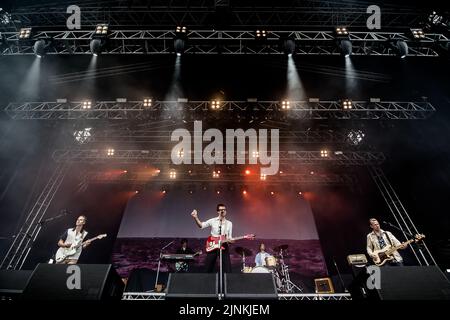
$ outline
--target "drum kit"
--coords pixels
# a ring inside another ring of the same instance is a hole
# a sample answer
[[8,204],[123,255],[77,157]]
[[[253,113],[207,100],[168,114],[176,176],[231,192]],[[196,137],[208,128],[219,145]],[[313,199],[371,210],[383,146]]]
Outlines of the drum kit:
[[291,257],[287,253],[288,245],[281,245],[274,248],[273,247],[274,255],[265,256],[265,265],[252,267],[246,265],[246,257],[253,256],[253,252],[246,248],[238,247],[234,250],[242,257],[242,267],[241,271],[244,273],[272,273],[274,277],[275,282],[278,292],[286,293],[303,292],[303,289],[296,285],[290,280],[289,269],[288,265],[283,260]]

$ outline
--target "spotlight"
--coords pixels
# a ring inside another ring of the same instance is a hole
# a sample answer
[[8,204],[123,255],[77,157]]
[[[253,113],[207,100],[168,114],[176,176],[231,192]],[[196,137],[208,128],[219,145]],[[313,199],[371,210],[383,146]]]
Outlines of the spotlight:
[[216,194],[220,194],[220,190],[218,190],[217,189]]
[[28,39],[32,36],[31,35],[32,28],[21,28],[19,34],[19,39],[24,40]]
[[253,158],[258,158],[259,156],[259,152],[257,151],[253,151],[252,154]]
[[183,54],[185,50],[185,40],[180,38],[176,38],[174,41],[174,45],[175,53],[178,55],[176,56],[181,56],[181,54]]
[[267,37],[267,33],[266,30],[258,30],[260,29],[256,30],[256,31],[255,35],[257,39],[265,39]]
[[34,54],[39,58],[40,58],[45,55],[46,51],[46,41],[43,39],[39,39],[34,43],[33,50]]
[[177,155],[179,159],[180,158],[183,158],[184,156],[184,151],[182,150],[180,150]]
[[272,195],[274,195],[274,192],[272,191],[269,193]]
[[169,178],[172,179],[176,179],[176,177],[177,175],[175,170],[170,170],[169,173]]
[[339,41],[339,47],[342,55],[347,58],[352,54],[352,45],[351,41],[347,39],[344,39]]
[[144,98],[143,101],[143,106],[144,108],[148,108],[152,106],[152,99],[148,98]]
[[97,24],[97,26],[95,30],[95,35],[98,36],[106,36],[108,32],[108,24]]
[[348,29],[345,27],[336,27],[335,30],[336,36],[339,37],[347,37],[349,34]]
[[177,26],[175,32],[178,34],[186,34],[187,32],[187,28],[184,26]]
[[292,39],[286,39],[281,41],[284,41],[282,42],[284,53],[288,55],[289,56],[293,56],[291,55],[295,53],[295,41]]
[[284,110],[290,109],[290,101],[285,101],[287,100],[283,101],[282,100],[281,108]]
[[408,54],[408,46],[406,42],[402,40],[400,40],[396,42],[395,47],[396,47],[398,56],[402,59],[404,59]]
[[352,109],[353,105],[352,107],[352,100],[348,99],[346,99],[342,101],[342,107],[344,110],[348,110]]
[[424,35],[423,29],[410,29],[415,40],[416,39],[424,39],[425,37],[425,33]]
[[310,171],[310,175],[314,175],[316,173],[314,171]]
[[83,101],[82,108],[83,109],[91,109],[91,101],[87,100],[88,101]]
[[266,179],[266,175],[265,174],[261,174],[260,176],[260,180],[263,181],[267,180]]
[[246,192],[248,191],[244,190],[242,191],[243,195],[246,195],[248,193]]
[[7,25],[12,21],[11,16],[11,14],[1,8],[0,9],[0,24]]
[[301,190],[300,192],[299,190],[298,195],[300,195],[301,197],[302,193]]
[[211,109],[214,110],[219,110],[220,108],[220,101],[218,100],[215,100],[211,101]]
[[84,128],[83,130],[79,130],[75,131],[73,135],[74,135],[75,141],[79,143],[80,144],[82,144],[89,141],[90,140],[92,135],[91,132],[92,128]]
[[111,148],[110,148],[108,149],[107,150],[107,156],[113,156],[115,152],[115,150]]
[[360,130],[351,130],[348,134],[347,136],[348,140],[349,143],[356,146],[361,144],[365,136],[365,134]]
[[250,175],[251,173],[252,172],[248,169],[245,170],[245,175]]
[[220,171],[215,172],[217,171],[213,171],[213,176],[212,174],[213,178],[219,178],[220,176]]
[[321,157],[325,158],[323,157],[328,157],[329,153],[328,155],[328,150],[322,150],[320,151]]
[[92,39],[90,42],[90,49],[91,53],[95,56],[97,56],[101,53],[103,45],[103,43],[101,39],[99,39],[95,38],[97,39]]

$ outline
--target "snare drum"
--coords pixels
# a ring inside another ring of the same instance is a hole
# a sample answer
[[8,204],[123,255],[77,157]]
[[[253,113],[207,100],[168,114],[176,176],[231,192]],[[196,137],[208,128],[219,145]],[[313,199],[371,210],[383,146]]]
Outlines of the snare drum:
[[270,273],[270,272],[266,267],[258,266],[254,268],[253,269],[251,272],[252,273]]
[[248,266],[247,266],[241,271],[244,273],[252,273],[253,268]]
[[277,262],[275,257],[273,256],[269,256],[265,258],[265,262],[267,267],[275,267],[277,266]]

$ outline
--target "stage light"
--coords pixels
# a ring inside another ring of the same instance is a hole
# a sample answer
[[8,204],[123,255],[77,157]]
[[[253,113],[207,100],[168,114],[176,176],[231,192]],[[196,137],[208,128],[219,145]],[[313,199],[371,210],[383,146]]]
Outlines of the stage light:
[[321,157],[328,157],[329,153],[328,155],[328,150],[321,150],[320,153]]
[[280,174],[283,174],[283,171],[279,171]]
[[266,175],[265,174],[261,174],[260,176],[260,180],[263,181],[267,180],[266,179]]
[[126,174],[128,171],[127,170],[123,170],[122,173]]
[[32,36],[31,35],[32,28],[21,28],[19,32],[19,39],[24,40],[28,39]]
[[169,178],[172,179],[176,179],[176,177],[177,175],[175,170],[170,170],[169,173]]
[[177,155],[179,159],[180,158],[183,158],[184,156],[184,151],[182,150],[180,150]]
[[144,98],[143,101],[143,106],[144,108],[148,108],[152,106],[152,99],[148,98]]
[[214,110],[219,110],[220,108],[220,101],[218,100],[212,100],[211,103],[211,109]]
[[184,26],[177,26],[175,32],[179,34],[186,34],[187,32],[187,28]]
[[40,58],[46,54],[46,41],[43,39],[39,39],[34,43],[33,50],[34,54],[39,58]]
[[11,14],[1,8],[0,9],[0,24],[7,25],[12,21],[11,16]]
[[348,29],[345,27],[336,27],[335,32],[338,37],[341,36],[348,36],[349,34]]
[[339,41],[339,47],[342,55],[347,58],[352,54],[352,44],[350,40],[346,39],[343,39]]
[[91,53],[95,56],[97,56],[101,53],[103,44],[102,40],[100,39],[95,38],[90,41],[90,49]]
[[345,110],[349,110],[353,108],[352,101],[353,100],[347,99],[346,99],[342,101],[342,108]]
[[283,49],[285,54],[289,56],[293,56],[291,55],[295,53],[295,41],[292,39],[284,39],[283,42]]
[[282,100],[282,108],[283,110],[287,110],[290,109],[290,101],[288,101],[284,100],[283,102]]
[[216,194],[220,194],[220,191],[218,190],[217,189]]
[[252,172],[248,169],[245,170],[245,175],[250,175],[251,173]]
[[176,38],[174,41],[174,48],[177,55],[177,56],[181,56],[181,54],[183,54],[185,50],[185,40],[180,38]]
[[78,130],[74,132],[74,137],[76,141],[77,142],[81,144],[82,144],[89,141],[91,138],[91,132],[92,128],[85,128],[82,130]]
[[414,38],[417,39],[421,39],[425,38],[425,33],[424,35],[423,29],[418,28],[416,29],[410,29]]
[[220,171],[215,172],[217,171],[213,171],[213,176],[212,174],[213,178],[219,178],[220,176]]
[[269,193],[272,195],[274,195],[274,192],[272,191]]
[[356,146],[361,144],[365,135],[361,130],[350,130],[350,131],[347,136],[348,140],[349,143]]
[[248,193],[246,192],[248,191],[244,190],[242,191],[243,195],[246,195]]
[[137,190],[134,192],[137,194],[140,192]]
[[267,33],[266,30],[258,30],[260,29],[256,30],[256,34],[255,35],[257,39],[265,39],[267,37]]
[[106,36],[108,32],[108,25],[106,24],[97,24],[97,26],[95,30],[95,35],[99,35]]
[[299,194],[297,195],[300,195],[301,197],[302,193],[301,191],[297,193]]
[[115,152],[115,150],[111,148],[110,148],[108,149],[107,150],[107,156],[113,156]]
[[406,42],[402,40],[400,40],[396,42],[395,47],[397,51],[397,55],[401,58],[404,59],[408,54],[408,46]]
[[91,109],[91,101],[86,100],[88,101],[83,101],[82,108],[83,109]]
[[253,158],[258,158],[259,156],[259,152],[257,151],[253,151],[252,154]]
[[316,173],[314,171],[310,171],[310,175],[314,175]]
[[166,194],[167,191],[163,189],[162,192],[164,194]]

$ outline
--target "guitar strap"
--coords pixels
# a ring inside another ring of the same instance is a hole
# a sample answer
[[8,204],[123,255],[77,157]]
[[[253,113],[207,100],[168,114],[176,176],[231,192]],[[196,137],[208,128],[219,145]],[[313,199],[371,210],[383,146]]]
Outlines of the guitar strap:
[[388,233],[386,232],[383,233],[386,234],[386,238],[387,238],[391,247],[393,247],[393,244],[390,238]]

